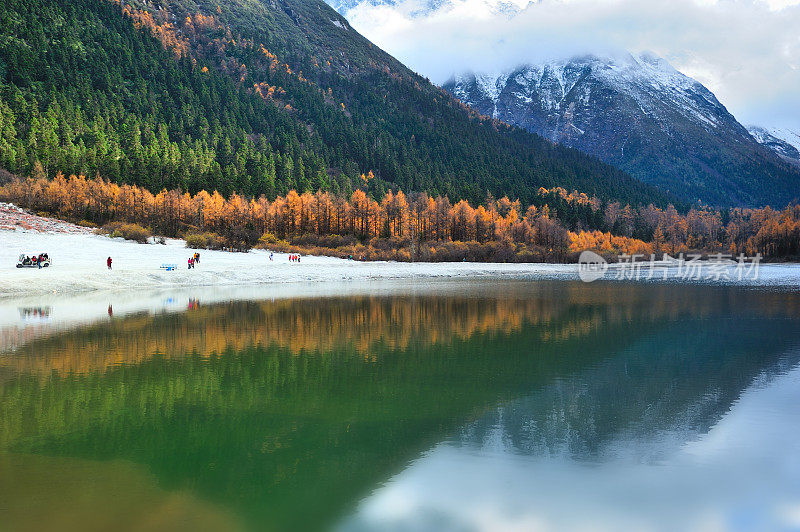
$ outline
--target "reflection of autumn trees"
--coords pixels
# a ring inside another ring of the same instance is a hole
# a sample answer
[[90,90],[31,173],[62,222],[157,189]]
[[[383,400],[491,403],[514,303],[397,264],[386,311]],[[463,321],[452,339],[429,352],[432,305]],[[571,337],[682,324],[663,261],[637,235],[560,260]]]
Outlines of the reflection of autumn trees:
[[[0,187],[0,197],[26,207],[93,222],[126,221],[148,225],[156,232],[172,236],[196,230],[221,234],[232,248],[250,248],[260,239],[271,247],[289,246],[289,242],[331,248],[348,244],[367,257],[374,256],[363,249],[398,249],[391,259],[437,259],[436,243],[452,244],[444,260],[563,260],[569,254],[591,249],[607,255],[665,253],[674,254],[694,251],[754,255],[776,258],[800,256],[800,204],[777,211],[770,208],[721,211],[693,209],[682,215],[673,206],[663,209],[653,206],[635,208],[614,203],[604,205],[598,199],[559,188],[539,190],[536,203],[523,210],[519,201],[489,198],[475,209],[464,199],[453,205],[448,198],[389,191],[379,202],[359,188],[348,198],[321,191],[300,193],[293,190],[272,200],[263,196],[257,199],[202,191],[194,195],[166,189],[155,194],[135,185],[120,185],[98,178],[58,174],[54,180],[28,178]],[[480,252],[490,244],[493,252]]]
[[[243,513],[256,530],[315,530],[313,524],[349,505],[462,424],[556,376],[603,358],[622,341],[618,331],[601,329],[594,337],[569,344],[539,341],[537,329],[525,327],[508,335],[498,333],[476,334],[463,342],[434,320],[446,310],[481,309],[480,304],[444,295],[441,303],[418,297],[417,311],[409,301],[395,304],[372,298],[294,301],[299,317],[291,322],[292,304],[288,302],[270,312],[261,305],[242,303],[155,318],[139,317],[90,328],[29,346],[15,354],[21,373],[0,371],[7,378],[0,386],[0,450],[52,456],[78,456],[143,464],[164,486],[184,487]],[[317,353],[287,349],[278,342],[299,341],[302,337],[327,336],[334,350]],[[482,312],[453,323],[453,328],[477,327],[503,304],[486,302]],[[405,350],[389,349],[381,338],[398,338],[413,325],[420,331]],[[105,348],[140,357],[127,363],[105,363]],[[356,353],[351,346],[361,338],[375,341],[369,352]],[[53,371],[71,353],[85,365]],[[516,311],[503,327],[513,329],[520,314]],[[370,331],[380,322],[384,334]],[[197,351],[171,353],[172,347]],[[211,353],[211,343],[225,350]]]
[[[686,315],[701,317],[713,314],[717,308],[703,294],[703,288],[689,289],[686,298],[670,298],[669,287],[601,286],[580,285],[526,289],[520,294],[493,294],[483,297],[426,296],[410,297],[368,297],[286,300],[270,302],[242,302],[199,307],[185,314],[139,315],[32,341],[18,348],[15,356],[4,358],[0,365],[18,371],[42,374],[91,373],[119,365],[136,364],[155,356],[179,357],[194,353],[204,356],[222,356],[230,350],[238,351],[253,346],[280,346],[299,356],[320,355],[343,350],[363,357],[366,362],[376,362],[375,352],[402,352],[414,347],[450,344],[455,341],[465,341],[477,335],[494,334],[509,335],[526,327],[533,328],[540,342],[564,341],[588,336],[611,326],[640,321],[676,320]],[[749,301],[731,300],[730,305],[757,305],[776,313],[800,313],[800,298],[790,294],[754,293]]]

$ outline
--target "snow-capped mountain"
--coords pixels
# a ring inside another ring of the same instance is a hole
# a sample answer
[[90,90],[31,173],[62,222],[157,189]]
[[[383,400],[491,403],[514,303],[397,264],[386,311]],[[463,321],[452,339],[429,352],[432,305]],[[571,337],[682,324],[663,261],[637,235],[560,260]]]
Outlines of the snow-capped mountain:
[[782,128],[766,128],[758,126],[749,126],[748,130],[755,139],[761,144],[775,152],[782,158],[796,165],[800,166],[800,132]]
[[705,86],[675,69],[663,59],[649,53],[637,55],[625,54],[615,57],[586,56],[521,66],[511,71],[493,75],[467,73],[454,77],[443,86],[446,90],[481,113],[524,128],[558,142],[597,156],[644,181],[658,185],[690,200],[722,205],[786,204],[800,195],[800,171],[757,142]]

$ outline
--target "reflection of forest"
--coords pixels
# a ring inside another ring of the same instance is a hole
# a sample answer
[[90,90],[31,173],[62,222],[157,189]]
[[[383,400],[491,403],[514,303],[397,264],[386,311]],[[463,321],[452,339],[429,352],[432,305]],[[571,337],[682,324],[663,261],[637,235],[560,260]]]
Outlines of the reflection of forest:
[[[625,414],[624,402],[648,400],[652,396],[630,393],[632,383],[652,371],[666,375],[651,393],[669,402],[671,385],[685,378],[691,385],[677,388],[676,408],[663,410],[663,416],[680,416],[684,406],[708,393],[707,379],[734,397],[754,374],[770,365],[786,343],[769,339],[795,336],[799,295],[703,287],[508,283],[464,294],[313,299],[203,306],[183,314],[134,316],[31,342],[3,361],[7,378],[0,386],[0,451],[89,459],[121,459],[145,466],[165,489],[182,489],[234,511],[259,528],[291,529],[320,527],[424,450],[500,405],[545,389],[576,375],[596,375],[610,392],[597,398],[609,402],[608,415]],[[617,357],[639,364],[627,381],[615,381]],[[708,345],[711,363],[692,361],[698,350],[683,347]],[[744,346],[725,366],[714,362],[738,342]],[[714,371],[741,372],[742,379],[713,381]],[[762,350],[749,359],[750,339]],[[727,322],[731,324],[716,335],[707,331]]]
[[[540,341],[562,340],[590,334],[602,326],[627,322],[653,321],[691,315],[698,318],[727,308],[744,311],[757,305],[760,314],[800,313],[800,298],[790,293],[753,292],[744,296],[710,288],[680,288],[683,297],[677,298],[671,286],[599,285],[545,283],[536,285],[512,284],[465,296],[359,297],[318,300],[304,299],[267,302],[237,302],[207,306],[192,305],[190,314],[142,314],[32,341],[16,350],[16,356],[0,358],[0,367],[26,373],[83,373],[101,371],[120,364],[135,364],[155,355],[173,357],[194,354],[209,356],[247,347],[277,345],[299,354],[323,354],[334,349],[349,349],[369,359],[376,349],[404,350],[424,344],[447,344],[456,339],[465,340],[478,333],[512,333],[525,325],[536,326]],[[708,293],[717,293],[715,298],[708,298]]]

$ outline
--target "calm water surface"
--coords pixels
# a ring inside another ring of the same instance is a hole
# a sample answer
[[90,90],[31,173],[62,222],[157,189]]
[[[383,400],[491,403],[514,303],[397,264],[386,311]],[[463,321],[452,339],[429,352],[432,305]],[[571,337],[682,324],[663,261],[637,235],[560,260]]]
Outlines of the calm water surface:
[[130,315],[39,338],[0,356],[0,530],[534,530],[538,529],[787,530],[800,528],[800,293],[726,287],[606,284],[505,282],[463,284],[374,297],[356,296],[213,304],[191,300],[185,312]]

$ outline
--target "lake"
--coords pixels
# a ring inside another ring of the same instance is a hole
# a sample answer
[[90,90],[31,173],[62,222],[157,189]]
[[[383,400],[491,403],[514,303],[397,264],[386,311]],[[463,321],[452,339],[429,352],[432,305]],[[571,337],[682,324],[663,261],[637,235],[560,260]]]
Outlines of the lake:
[[800,519],[800,292],[704,285],[502,281],[498,282],[446,282],[360,294],[204,303],[202,297],[181,299],[182,311],[137,312],[38,334],[0,355],[0,530],[534,530],[538,529],[753,530],[797,529]]

